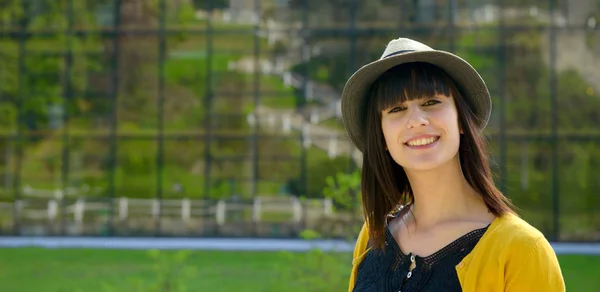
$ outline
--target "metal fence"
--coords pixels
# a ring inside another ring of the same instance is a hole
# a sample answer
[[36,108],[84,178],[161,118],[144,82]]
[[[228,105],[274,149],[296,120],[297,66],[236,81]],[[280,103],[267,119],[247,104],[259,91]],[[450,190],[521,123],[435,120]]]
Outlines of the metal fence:
[[[277,236],[296,237],[305,228],[329,227],[321,232],[336,236],[349,235],[342,223],[361,217],[357,212],[335,210],[339,204],[323,198],[326,177],[360,168],[360,154],[350,146],[339,121],[339,94],[346,78],[362,65],[378,57],[389,40],[401,36],[412,37],[438,48],[455,52],[471,62],[483,75],[494,98],[494,110],[488,131],[499,187],[523,210],[519,213],[555,241],[600,241],[600,206],[598,173],[600,162],[597,104],[600,76],[595,68],[600,50],[596,20],[599,10],[596,1],[521,1],[297,0],[177,1],[173,0],[49,1],[15,0],[0,8],[5,21],[0,22],[0,88],[2,175],[0,229],[2,234],[31,235]],[[264,211],[264,200],[272,200],[272,211]],[[140,212],[130,211],[138,204]]]

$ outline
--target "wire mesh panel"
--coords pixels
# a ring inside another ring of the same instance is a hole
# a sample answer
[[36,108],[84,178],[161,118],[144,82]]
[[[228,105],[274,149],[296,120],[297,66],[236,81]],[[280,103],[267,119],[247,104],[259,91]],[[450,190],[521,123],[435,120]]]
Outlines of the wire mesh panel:
[[0,233],[17,235],[228,236],[297,237],[306,227],[337,238],[350,235],[339,226],[361,220],[359,199],[354,201],[354,208],[342,207],[351,196],[336,198],[327,197],[341,180],[336,174],[360,171],[362,155],[350,144],[340,120],[340,93],[348,77],[361,66],[380,57],[386,45],[392,38],[407,37],[456,53],[471,63],[482,74],[493,96],[493,113],[487,130],[498,186],[521,208],[523,216],[554,240],[600,241],[597,197],[598,101],[598,5],[597,1],[541,0],[518,1],[306,0],[167,1],[115,0],[39,1],[13,0],[0,7],[0,82]]

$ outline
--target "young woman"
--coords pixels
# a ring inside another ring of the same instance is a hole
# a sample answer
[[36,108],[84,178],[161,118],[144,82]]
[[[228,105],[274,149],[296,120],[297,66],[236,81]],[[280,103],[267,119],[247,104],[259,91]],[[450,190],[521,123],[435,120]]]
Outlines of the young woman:
[[474,68],[461,58],[450,53],[433,49],[414,40],[399,38],[389,43],[380,59],[361,68],[348,80],[342,95],[343,121],[350,139],[363,154],[362,179],[362,199],[365,221],[356,244],[348,291],[566,291],[557,256],[543,234],[516,215],[510,203],[494,185],[482,132],[491,116],[491,99],[486,85]]

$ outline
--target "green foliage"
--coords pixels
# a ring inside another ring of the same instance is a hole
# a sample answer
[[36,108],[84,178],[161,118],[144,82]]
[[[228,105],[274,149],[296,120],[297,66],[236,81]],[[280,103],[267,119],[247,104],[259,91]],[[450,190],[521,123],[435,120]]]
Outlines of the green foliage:
[[[347,288],[350,269],[351,254],[338,252],[334,250],[324,251],[316,247],[305,253],[282,252],[281,255],[283,260],[273,283],[274,287],[280,287],[282,283],[302,287],[301,290],[320,291],[342,291]],[[353,172],[338,172],[326,177],[326,186],[323,190],[325,197],[333,199],[340,207],[336,212],[338,215],[349,210],[356,210],[360,205],[360,169]],[[309,241],[326,239],[327,237],[314,230],[307,229],[301,232],[300,237]],[[347,234],[349,241],[353,241],[360,226],[356,224]]]
[[181,26],[188,26],[195,22],[195,7],[191,1],[179,1],[178,6],[170,10],[175,12],[173,16],[169,18],[174,20],[173,22]]
[[349,157],[336,157],[332,159],[328,157],[325,152],[319,149],[313,149],[307,159],[307,190],[306,197],[311,198],[322,198],[324,188],[327,187],[325,178],[336,175],[338,173],[346,171],[350,165]]
[[341,209],[353,210],[360,204],[361,196],[361,175],[360,170],[356,170],[350,173],[344,172],[339,172],[335,175],[326,177],[326,186],[324,189],[324,194],[326,198],[331,198],[339,205]]
[[[509,132],[518,133],[549,135],[551,131],[553,112],[552,108],[550,71],[542,58],[542,52],[545,45],[542,33],[535,31],[526,31],[507,37],[505,72],[506,128]],[[542,143],[534,141],[520,142],[508,140],[506,149],[507,159],[504,163],[508,170],[506,193],[523,211],[525,217],[547,234],[552,233],[552,184],[548,182],[553,179],[551,162],[554,158],[551,151],[550,141]],[[597,209],[596,200],[592,190],[598,187],[587,173],[600,171],[597,160],[599,153],[594,144],[570,140],[558,140],[558,183],[561,196],[561,210],[563,230],[562,234],[567,238],[578,234],[579,238],[584,234],[592,234],[599,221],[595,214]],[[559,133],[564,134],[584,135],[597,132],[599,117],[594,108],[600,107],[600,101],[589,83],[584,80],[578,72],[572,71],[557,72],[556,92]],[[487,78],[491,88],[500,89],[497,78]],[[499,124],[491,125],[490,132],[495,133]],[[494,156],[499,154],[496,142],[492,141],[494,145]],[[493,52],[486,57],[491,59],[498,55]]]
[[301,252],[297,253],[289,252],[281,252],[281,259],[276,267],[274,275],[269,291],[280,291],[281,287],[294,287],[300,291],[342,291],[347,288],[349,276],[350,267],[347,263],[351,261],[350,255],[346,253],[326,252],[319,249],[313,249],[307,252]]
[[306,240],[311,240],[321,238],[321,235],[317,232],[313,230],[307,229],[301,232],[299,237]]
[[310,79],[319,82],[328,84],[337,89],[342,89],[346,81],[349,70],[349,64],[347,61],[350,57],[349,50],[339,48],[341,50],[329,56],[316,56],[312,58],[307,62],[295,64],[290,71],[294,73],[303,75],[307,72]]
[[[153,277],[145,279],[137,278],[127,279],[133,284],[130,286],[137,287],[132,291],[141,292],[178,292],[193,291],[187,284],[191,278],[195,277],[197,273],[197,268],[193,265],[189,263],[189,259],[191,252],[187,250],[181,250],[174,253],[166,253],[159,250],[151,250],[147,253],[153,261],[152,269]],[[102,283],[102,287],[104,292],[122,291],[121,287],[108,283]]]
[[194,7],[197,9],[205,10],[212,9],[220,9],[227,8],[229,5],[229,1],[225,0],[193,0]]
[[[0,94],[14,105],[19,98],[22,103],[22,114],[27,117],[26,127],[32,130],[44,129],[49,128],[48,107],[52,105],[64,106],[70,116],[78,113],[77,108],[69,104],[64,104],[63,94],[70,92],[71,98],[75,99],[86,90],[86,79],[87,75],[82,73],[98,68],[100,61],[86,56],[97,53],[91,48],[98,47],[99,43],[95,37],[80,38],[67,34],[57,34],[51,37],[35,36],[23,41],[23,50],[19,39],[11,38],[0,38],[0,63],[4,64],[0,70]],[[67,1],[39,1],[33,6],[28,7],[25,14],[21,14],[23,8],[18,1],[9,1],[8,5],[0,7],[0,14],[4,14],[6,19],[10,18],[14,24],[22,20],[27,30],[52,29],[66,30],[68,26],[66,11]],[[95,28],[90,12],[95,5],[86,1],[74,1],[75,16],[73,26],[86,26],[91,29]],[[19,59],[23,59],[23,67],[19,66]],[[71,56],[71,63],[66,62],[69,55]],[[68,79],[69,88],[64,87]]]
[[18,112],[16,108],[13,104],[7,103],[0,103],[0,130],[4,131],[5,130],[14,129],[16,125],[16,123]]

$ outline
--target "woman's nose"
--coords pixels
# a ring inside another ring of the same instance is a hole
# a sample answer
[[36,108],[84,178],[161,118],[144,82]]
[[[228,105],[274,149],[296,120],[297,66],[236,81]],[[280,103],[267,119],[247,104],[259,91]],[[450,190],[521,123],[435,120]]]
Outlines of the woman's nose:
[[417,108],[418,109],[408,109],[407,124],[407,128],[409,129],[422,126],[426,126],[429,125],[429,121],[424,112]]

